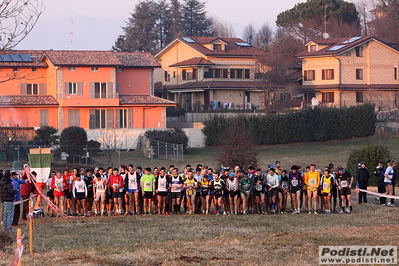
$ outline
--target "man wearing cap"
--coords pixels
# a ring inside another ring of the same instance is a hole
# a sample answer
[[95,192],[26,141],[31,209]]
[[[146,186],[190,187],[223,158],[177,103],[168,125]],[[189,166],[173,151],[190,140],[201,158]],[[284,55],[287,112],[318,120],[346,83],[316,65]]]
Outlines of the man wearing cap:
[[[361,167],[357,169],[356,177],[357,183],[358,181],[358,186],[360,189],[367,190],[368,180],[369,182],[370,176],[369,171],[367,167],[366,166],[365,161],[360,161]],[[367,203],[367,194],[368,193],[359,191],[358,195],[359,195],[358,199],[358,203],[363,203],[361,202]]]

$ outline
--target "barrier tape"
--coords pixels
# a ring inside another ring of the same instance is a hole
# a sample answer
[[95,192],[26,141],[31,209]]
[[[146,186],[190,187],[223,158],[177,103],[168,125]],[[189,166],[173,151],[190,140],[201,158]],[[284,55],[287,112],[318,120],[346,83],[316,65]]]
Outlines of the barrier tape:
[[15,200],[14,205],[17,205],[23,203],[32,199],[33,198],[39,196],[37,195],[32,195],[28,198],[23,200],[16,201]]
[[381,197],[396,199],[399,199],[399,196],[391,195],[383,194],[379,193],[366,190],[358,188],[357,190],[363,192],[365,192],[369,194]]
[[17,266],[22,256],[23,248],[23,244],[21,243],[22,244],[18,247],[16,249],[14,253],[13,259],[12,260],[10,266]]

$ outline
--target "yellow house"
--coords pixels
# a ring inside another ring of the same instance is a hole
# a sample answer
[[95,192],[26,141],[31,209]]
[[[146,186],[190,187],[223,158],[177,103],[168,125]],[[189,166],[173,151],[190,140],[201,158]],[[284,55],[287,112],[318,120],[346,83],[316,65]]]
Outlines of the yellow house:
[[255,83],[255,75],[257,71],[257,64],[259,56],[264,56],[263,52],[255,47],[238,38],[198,37],[182,37],[174,40],[154,57],[160,62],[162,70],[162,83],[155,89],[157,94],[165,96],[170,100],[178,102],[179,106],[187,110],[200,109],[213,109],[221,107],[240,109],[249,109],[255,106],[260,107],[262,103],[261,91],[257,87]]
[[313,97],[317,98],[321,106],[338,107],[351,106],[368,102],[375,103],[377,109],[391,109],[397,107],[397,103],[399,87],[398,73],[399,55],[398,44],[390,41],[386,39],[382,39],[371,36],[362,36],[360,37],[327,39],[310,41],[307,45],[307,50],[297,55],[302,61],[302,70],[303,78],[301,91],[303,94],[305,104],[310,104]]

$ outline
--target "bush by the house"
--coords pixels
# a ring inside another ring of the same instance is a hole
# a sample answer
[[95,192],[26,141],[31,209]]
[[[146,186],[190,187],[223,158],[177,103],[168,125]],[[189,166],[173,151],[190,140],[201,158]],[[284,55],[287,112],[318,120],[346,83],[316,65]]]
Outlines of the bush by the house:
[[64,129],[61,133],[60,137],[60,141],[61,151],[63,151],[70,155],[71,158],[72,156],[73,155],[81,155],[85,154],[85,150],[87,143],[87,134],[85,130],[83,128],[75,126],[71,126]]
[[[370,178],[369,185],[377,185],[377,179],[374,173],[376,167],[380,161],[384,163],[385,167],[387,161],[392,158],[390,152],[386,146],[373,145],[369,144],[368,145],[352,151],[349,156],[347,163],[347,170],[356,178],[356,169],[358,165],[361,161],[365,161],[366,166],[369,170],[370,174]],[[356,181],[353,183],[356,184]]]
[[101,143],[97,141],[93,140],[91,140],[87,142],[88,152],[89,150],[90,155],[94,155],[98,153],[100,151]]
[[183,144],[183,152],[185,153],[187,152],[188,144],[188,138],[184,131],[180,130],[182,129],[177,129],[163,130],[152,130],[148,131],[145,133],[145,137],[149,139],[154,140],[176,144]]
[[361,105],[345,108],[323,108],[305,109],[287,114],[279,114],[264,116],[238,116],[234,117],[214,116],[204,122],[203,132],[206,138],[206,146],[215,146],[220,144],[226,136],[229,131],[249,131],[253,133],[254,140],[254,144],[281,144],[299,142],[324,141],[332,139],[348,139],[354,137],[364,137],[373,135],[375,131],[375,124],[374,105],[370,104]]

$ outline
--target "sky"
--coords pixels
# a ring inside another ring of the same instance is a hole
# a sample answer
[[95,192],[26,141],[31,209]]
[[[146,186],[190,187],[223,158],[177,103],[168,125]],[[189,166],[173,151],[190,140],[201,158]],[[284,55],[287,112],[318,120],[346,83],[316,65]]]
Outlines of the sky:
[[[116,39],[123,32],[121,27],[125,25],[127,20],[130,16],[139,0],[43,0],[46,8],[34,28],[26,38],[13,49],[43,49],[66,50],[110,50]],[[281,12],[291,8],[296,4],[304,1],[291,0],[209,0],[205,2],[208,15],[215,17],[221,21],[225,21],[233,25],[237,37],[241,37],[244,26],[252,23],[257,30],[263,23],[267,23],[274,28],[277,15]],[[73,32],[72,38],[70,33]]]

